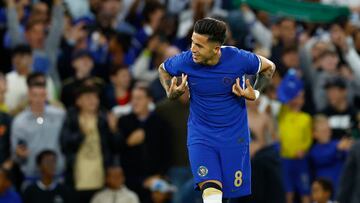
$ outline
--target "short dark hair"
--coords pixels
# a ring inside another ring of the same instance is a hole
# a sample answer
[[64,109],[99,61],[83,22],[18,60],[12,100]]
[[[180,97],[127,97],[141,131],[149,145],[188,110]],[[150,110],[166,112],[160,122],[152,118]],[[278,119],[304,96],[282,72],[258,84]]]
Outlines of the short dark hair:
[[294,22],[294,23],[296,27],[296,21],[292,18],[285,17],[281,17],[277,19],[276,24],[279,25],[286,21],[289,21]]
[[153,94],[149,87],[146,83],[139,82],[137,83],[136,83],[132,90],[138,89],[144,91],[147,97],[149,98],[153,98]]
[[121,70],[127,69],[129,68],[125,65],[112,65],[110,69],[110,76],[114,76],[115,75]]
[[282,55],[285,55],[291,53],[298,53],[298,47],[294,44],[295,45],[291,45],[287,47],[285,47],[282,51]]
[[55,159],[57,158],[57,154],[52,150],[44,150],[40,152],[36,157],[36,162],[37,166],[41,166],[40,165],[43,160],[45,156],[51,155],[55,157]]
[[99,95],[100,91],[98,87],[96,85],[92,85],[82,84],[75,90],[76,99],[80,97],[80,96],[84,94],[93,93],[97,95]]
[[331,78],[328,78],[325,82],[324,88],[327,89],[334,87],[337,87],[341,89],[347,89],[347,85],[345,80],[341,77],[337,76],[335,76]]
[[16,55],[24,55],[26,54],[30,55],[32,54],[32,50],[30,46],[29,45],[21,44],[19,45],[18,45],[12,49],[12,57],[14,57]]
[[222,45],[225,41],[226,35],[226,23],[223,21],[212,18],[205,18],[198,20],[195,24],[194,28],[194,32],[199,34],[206,35],[208,36],[208,40],[211,41],[218,42]]
[[[35,87],[46,87],[46,77],[44,73],[38,72],[34,72],[30,74],[29,75],[27,78],[27,82],[26,80],[28,88]],[[43,78],[45,80],[39,80],[39,78]]]
[[151,14],[155,12],[157,10],[163,10],[165,9],[163,5],[159,2],[156,0],[150,0],[152,1],[147,1],[145,5],[143,10],[142,15],[144,18],[144,22],[150,22],[150,18]]
[[33,20],[35,19],[31,19],[26,23],[25,28],[25,30],[28,31],[30,30],[35,26],[39,24],[45,25],[44,24],[46,23],[42,20],[37,20],[39,19]]
[[330,196],[332,196],[334,191],[332,183],[330,180],[322,178],[319,178],[317,179],[313,182],[317,182],[321,186],[323,190],[330,193]]

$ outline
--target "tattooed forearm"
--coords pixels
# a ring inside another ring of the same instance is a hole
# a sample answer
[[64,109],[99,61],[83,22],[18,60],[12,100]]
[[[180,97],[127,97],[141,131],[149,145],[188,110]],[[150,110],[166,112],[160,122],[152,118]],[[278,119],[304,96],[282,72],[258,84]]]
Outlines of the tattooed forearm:
[[159,78],[161,83],[167,94],[168,94],[168,92],[171,82],[171,76],[164,70],[163,65],[162,63],[158,69],[159,71]]
[[255,83],[254,88],[257,90],[262,91],[270,82],[274,72],[275,72],[275,66],[272,66],[265,71],[258,74],[257,74]]

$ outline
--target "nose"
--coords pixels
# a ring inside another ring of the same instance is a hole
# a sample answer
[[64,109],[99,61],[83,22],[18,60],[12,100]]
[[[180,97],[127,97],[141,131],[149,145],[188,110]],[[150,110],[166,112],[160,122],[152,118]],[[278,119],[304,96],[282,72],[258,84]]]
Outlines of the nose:
[[197,51],[196,46],[193,44],[191,44],[191,51],[192,53],[196,53]]

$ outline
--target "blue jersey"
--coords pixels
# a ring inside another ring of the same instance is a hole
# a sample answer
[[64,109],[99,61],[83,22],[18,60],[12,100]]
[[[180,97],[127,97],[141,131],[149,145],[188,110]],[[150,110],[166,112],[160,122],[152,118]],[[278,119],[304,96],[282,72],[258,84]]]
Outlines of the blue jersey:
[[316,178],[326,178],[332,181],[334,187],[336,190],[341,172],[346,156],[346,152],[337,150],[337,146],[339,142],[338,140],[333,140],[328,143],[324,144],[315,144],[311,149],[309,153],[310,159],[313,166],[315,170],[315,174]]
[[183,52],[170,58],[164,62],[164,69],[172,76],[181,76],[182,73],[188,75],[188,82],[190,93],[190,115],[188,121],[188,145],[198,144],[200,143],[212,146],[234,146],[240,143],[249,143],[249,132],[245,102],[244,98],[236,96],[232,91],[232,87],[236,80],[236,78],[240,78],[240,85],[244,87],[246,73],[251,75],[259,73],[261,62],[256,54],[228,46],[223,46],[221,49],[221,56],[219,62],[215,65],[209,66],[198,64],[193,61],[191,51]]

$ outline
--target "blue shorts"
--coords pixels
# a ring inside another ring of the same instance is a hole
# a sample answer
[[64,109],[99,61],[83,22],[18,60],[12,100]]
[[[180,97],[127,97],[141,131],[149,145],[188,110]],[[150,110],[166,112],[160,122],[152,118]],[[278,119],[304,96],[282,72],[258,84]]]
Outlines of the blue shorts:
[[216,180],[222,183],[223,187],[223,196],[226,198],[232,198],[244,196],[251,194],[251,170],[249,150],[249,144],[240,145],[236,147],[229,148],[219,147],[212,147],[202,144],[196,144],[188,146],[190,163],[195,182],[195,188],[199,189],[197,184],[209,180]]
[[283,159],[282,161],[284,177],[284,183],[286,191],[287,192],[293,192],[297,193],[301,195],[309,195],[310,193],[310,184],[309,169],[308,162],[306,158],[302,159]]

